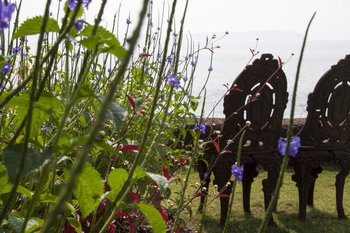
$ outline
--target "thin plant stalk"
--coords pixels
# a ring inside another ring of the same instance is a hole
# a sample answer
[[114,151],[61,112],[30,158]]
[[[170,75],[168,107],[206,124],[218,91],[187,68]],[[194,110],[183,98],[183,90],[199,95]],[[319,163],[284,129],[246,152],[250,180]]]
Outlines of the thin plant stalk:
[[263,233],[266,232],[267,225],[272,215],[272,212],[277,202],[282,184],[284,175],[288,164],[289,158],[289,149],[293,131],[294,115],[295,108],[296,104],[296,97],[300,71],[303,58],[304,51],[310,27],[313,20],[316,14],[316,11],[312,16],[309,22],[305,33],[303,42],[299,59],[297,69],[296,75],[293,92],[291,109],[290,120],[288,129],[287,134],[287,141],[286,152],[283,159],[278,180],[276,186],[274,194],[270,202],[264,218],[259,228],[259,233]]

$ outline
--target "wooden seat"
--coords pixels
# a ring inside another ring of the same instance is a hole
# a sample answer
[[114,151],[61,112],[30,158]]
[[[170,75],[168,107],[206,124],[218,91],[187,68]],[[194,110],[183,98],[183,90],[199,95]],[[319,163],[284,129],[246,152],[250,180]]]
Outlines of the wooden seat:
[[337,161],[341,170],[336,177],[336,204],[339,219],[346,218],[343,206],[343,195],[345,179],[349,172],[350,168],[350,152],[348,147],[350,136],[350,54],[343,59],[341,60],[322,76],[316,85],[313,92],[308,95],[307,110],[308,114],[304,125],[299,134],[302,143],[298,156],[290,161],[294,168],[296,174],[291,178],[296,182],[299,193],[299,217],[302,221],[306,219],[306,204],[313,205],[313,197],[315,181],[318,176],[322,171],[321,164],[322,161]]
[[[277,141],[281,131],[281,124],[288,97],[286,77],[277,60],[270,54],[263,54],[260,58],[255,60],[252,64],[247,66],[232,84],[230,91],[224,98],[224,108],[225,120],[221,131],[221,135],[217,135],[213,142],[206,145],[205,156],[209,167],[208,172],[213,171],[215,178],[214,183],[218,185],[218,191],[223,190],[220,200],[221,206],[221,216],[220,223],[224,225],[227,215],[229,201],[229,197],[231,190],[231,185],[227,186],[227,182],[231,179],[231,167],[236,162],[237,156],[236,156],[239,139],[243,128],[246,128],[241,159],[241,163],[244,164],[243,189],[243,199],[245,212],[250,213],[250,191],[253,180],[258,174],[256,167],[260,163],[268,174],[267,179],[263,180],[264,204],[267,209],[278,178],[281,158],[277,151]],[[210,175],[206,177],[208,183]],[[248,121],[250,126],[245,127]]]

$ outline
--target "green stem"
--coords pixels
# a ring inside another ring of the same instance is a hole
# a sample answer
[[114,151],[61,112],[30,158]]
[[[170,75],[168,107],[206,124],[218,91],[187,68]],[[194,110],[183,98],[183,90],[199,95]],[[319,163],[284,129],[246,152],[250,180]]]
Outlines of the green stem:
[[45,29],[47,24],[47,20],[49,16],[49,9],[51,1],[52,0],[48,0],[46,6],[43,23],[41,26],[41,32],[39,36],[38,42],[37,55],[35,62],[35,67],[33,73],[34,74],[28,109],[27,118],[27,122],[25,135],[23,149],[21,156],[19,165],[16,171],[16,175],[13,186],[8,197],[0,215],[0,225],[7,214],[10,204],[16,195],[15,194],[17,189],[19,185],[21,175],[24,168],[25,160],[27,156],[28,152],[28,143],[29,145],[31,127],[35,97],[37,89],[37,80],[39,73],[38,65],[40,60],[41,49],[41,45],[43,41]]
[[281,167],[280,172],[280,173],[276,186],[274,194],[271,201],[270,202],[264,218],[259,228],[259,233],[263,233],[266,232],[267,224],[272,216],[272,212],[277,202],[282,184],[285,171],[287,167],[289,159],[289,153],[290,143],[292,136],[293,127],[294,119],[294,114],[296,102],[297,89],[298,85],[300,71],[305,47],[310,26],[316,14],[316,11],[312,16],[309,22],[305,33],[303,42],[299,59],[297,69],[295,81],[294,85],[292,101],[290,119],[289,125],[287,133],[287,140],[286,153],[284,156]]
[[[233,203],[234,199],[235,189],[237,181],[237,179],[235,178],[232,189],[231,194],[229,207],[227,216],[224,227],[223,232],[224,233],[227,231],[229,221],[232,210]],[[237,158],[236,165],[239,166],[240,166],[241,154],[243,142],[243,139],[246,131],[244,130],[241,135],[240,137],[237,154]]]
[[[100,129],[103,124],[105,117],[105,113],[108,109],[113,98],[116,90],[119,84],[123,79],[124,75],[132,55],[137,42],[142,24],[142,21],[146,14],[144,9],[140,15],[140,22],[136,28],[133,36],[130,40],[130,45],[129,50],[122,61],[117,74],[115,78],[111,83],[107,92],[105,99],[101,105],[99,112],[97,114],[95,123],[92,127],[81,153],[79,153],[77,159],[74,163],[71,169],[69,179],[63,188],[53,209],[49,212],[48,219],[46,220],[41,232],[50,232],[50,228],[53,223],[59,214],[62,210],[65,202],[71,194],[76,184],[79,175],[86,160],[97,135]],[[102,3],[101,10],[103,10],[107,0],[104,0]],[[146,4],[150,0],[145,0]]]

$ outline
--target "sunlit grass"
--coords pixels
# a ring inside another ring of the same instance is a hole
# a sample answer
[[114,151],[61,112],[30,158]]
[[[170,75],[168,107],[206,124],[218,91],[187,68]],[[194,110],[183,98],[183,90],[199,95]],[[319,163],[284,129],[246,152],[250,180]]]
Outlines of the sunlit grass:
[[[277,211],[273,216],[278,227],[268,227],[267,232],[277,233],[278,232],[297,232],[314,233],[325,232],[330,233],[337,232],[348,232],[350,228],[350,220],[338,220],[336,211],[335,188],[335,177],[338,171],[330,167],[324,169],[317,180],[314,197],[314,207],[308,207],[307,212],[307,221],[303,222],[298,220],[298,191],[296,185],[291,179],[293,173],[292,169],[288,169],[284,181],[281,191],[281,195],[278,202]],[[251,215],[247,215],[243,212],[242,193],[242,184],[236,185],[236,192],[228,232],[256,232],[265,214],[263,200],[263,195],[261,182],[268,174],[259,168],[259,175],[255,179],[252,186],[251,205]],[[206,215],[204,219],[202,232],[213,233],[222,231],[219,221],[220,217],[220,204],[218,199],[213,201],[214,189],[212,185],[210,187],[210,194],[206,211]],[[200,199],[196,198],[190,205],[193,212],[193,217],[185,216],[181,216],[186,220],[190,219],[189,224],[194,231],[199,229],[201,215],[195,213]],[[348,178],[345,185],[344,202],[345,213],[350,214],[350,197],[347,193],[347,189],[350,185],[350,181]],[[190,178],[192,185],[188,191],[189,195],[195,192],[195,183],[198,182],[198,174],[194,171]],[[180,185],[172,184],[173,193],[180,189]]]

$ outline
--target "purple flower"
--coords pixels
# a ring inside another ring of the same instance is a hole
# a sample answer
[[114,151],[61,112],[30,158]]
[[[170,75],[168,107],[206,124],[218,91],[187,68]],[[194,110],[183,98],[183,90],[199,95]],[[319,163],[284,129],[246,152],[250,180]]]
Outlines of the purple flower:
[[174,32],[173,35],[175,38],[179,35],[178,34]]
[[112,71],[111,68],[108,68],[107,71],[109,73],[113,72]]
[[8,28],[9,24],[11,20],[12,15],[14,12],[16,8],[16,4],[12,3],[8,3],[7,5],[0,0],[0,30],[5,29],[3,28]]
[[183,79],[184,82],[187,82],[188,81],[188,77],[186,75]]
[[128,25],[131,24],[131,20],[129,19],[127,19],[126,22]]
[[12,67],[11,68],[11,64],[8,62],[6,62],[2,67],[1,72],[6,73],[10,72]]
[[212,69],[211,65],[208,69],[209,72],[213,71],[213,67]]
[[204,122],[202,122],[202,123],[198,125],[199,124],[195,124],[194,129],[196,131],[200,130],[202,134],[205,134],[206,132],[206,128],[207,124]]
[[[299,149],[301,145],[301,141],[299,136],[296,136],[292,137],[290,144],[289,152],[289,156],[293,157],[293,158],[297,156]],[[279,152],[283,157],[286,153],[287,141],[281,137],[278,140],[278,148]]]
[[167,60],[168,63],[171,63],[172,61],[172,57],[171,56],[167,56],[166,60]]
[[244,168],[242,164],[239,168],[235,163],[233,166],[232,164],[232,168],[231,172],[233,176],[234,175],[237,181],[242,181],[243,177]]
[[167,77],[168,80],[168,84],[174,87],[176,88],[174,89],[178,89],[180,86],[180,82],[177,75],[175,74],[169,74]]
[[[74,10],[76,7],[78,0],[69,0],[68,3],[68,7],[70,10]],[[92,0],[82,0],[82,5],[87,8],[88,8],[88,7]]]
[[21,51],[21,47],[15,47],[12,49],[12,53],[15,54]]
[[45,132],[47,132],[49,128],[44,124],[42,127],[42,131]]
[[77,31],[79,31],[83,28],[84,22],[84,20],[77,20],[74,22],[74,26]]

